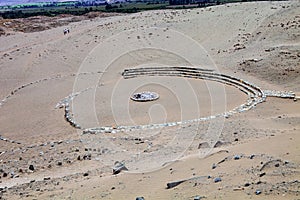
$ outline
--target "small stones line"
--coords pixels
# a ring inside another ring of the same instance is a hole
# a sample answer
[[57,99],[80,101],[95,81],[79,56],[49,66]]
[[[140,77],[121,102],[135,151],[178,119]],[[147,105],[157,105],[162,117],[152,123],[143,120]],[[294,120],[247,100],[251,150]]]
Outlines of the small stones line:
[[287,98],[295,99],[296,98],[296,94],[294,92],[290,91],[282,91],[268,90],[264,90],[264,93],[268,96],[272,97]]
[[102,71],[99,71],[95,72],[87,72],[77,73],[79,74],[74,73],[67,75],[57,75],[53,77],[41,79],[22,85],[15,89],[10,92],[10,94],[9,94],[0,101],[0,107],[4,105],[8,100],[9,99],[18,92],[23,89],[33,85],[41,83],[47,81],[60,79],[68,77],[75,77],[81,75],[92,75],[96,74],[103,73]]
[[[54,145],[67,144],[79,142],[80,143],[84,142],[81,140],[83,139],[70,139],[66,140],[52,141],[51,141],[39,144],[34,144],[29,146],[16,148],[9,151],[6,151],[0,152],[0,156],[4,154],[14,153],[18,152],[22,152],[23,153],[29,150],[29,149],[33,149],[39,147],[47,146],[50,145],[52,147],[56,146]],[[15,143],[20,144],[22,143],[19,143],[15,142]],[[0,136],[2,139],[3,137]],[[7,142],[7,139],[6,140]]]
[[[8,139],[9,138],[5,138],[0,135],[0,140],[3,141],[12,143],[21,144],[21,143],[14,140]],[[1,154],[0,153],[0,155],[1,155]]]
[[66,121],[72,126],[73,126],[74,128],[81,129],[81,125],[76,122],[71,111],[70,107],[70,103],[74,98],[83,93],[93,88],[91,86],[90,88],[86,88],[86,89],[79,92],[73,93],[63,99],[58,103],[57,104],[55,108],[64,108],[65,114],[64,116]]

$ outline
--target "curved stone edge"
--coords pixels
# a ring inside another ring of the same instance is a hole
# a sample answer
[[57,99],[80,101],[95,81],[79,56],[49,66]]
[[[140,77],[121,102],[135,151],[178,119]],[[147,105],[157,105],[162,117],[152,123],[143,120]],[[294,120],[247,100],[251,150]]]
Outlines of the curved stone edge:
[[264,93],[267,95],[265,96],[272,97],[287,98],[294,99],[296,98],[296,94],[294,92],[290,91],[284,91],[268,90],[264,90]]
[[96,74],[103,73],[102,71],[98,71],[96,72],[84,72],[76,74],[74,73],[67,75],[60,75],[60,74],[55,76],[41,79],[28,83],[25,84],[18,87],[13,90],[0,101],[0,108],[14,95],[19,92],[19,91],[28,87],[31,86],[47,81],[60,79],[68,77],[75,77],[81,75],[92,75]]
[[[0,101],[0,108],[11,98],[19,92],[24,89],[28,87],[32,86],[48,81],[54,80],[58,80],[63,78],[72,77],[76,77],[82,75],[93,75],[103,73],[102,71],[97,71],[95,72],[87,72],[77,73],[79,74],[74,73],[66,75],[61,75],[59,74],[55,76],[41,79],[31,82],[24,84],[18,87],[13,90]],[[8,138],[3,138],[0,134],[0,141],[3,141],[13,143],[20,144],[22,143]],[[66,106],[66,109],[70,109],[68,105],[63,105],[63,107]],[[68,102],[67,100],[66,102]],[[65,112],[66,114],[66,111]]]
[[70,103],[74,98],[83,93],[93,88],[91,86],[90,88],[86,88],[86,89],[79,92],[73,93],[63,99],[59,102],[57,104],[55,108],[64,108],[64,113],[65,111],[64,117],[67,122],[72,126],[77,129],[81,129],[83,127],[78,123],[76,122],[73,116],[73,113],[71,112]]

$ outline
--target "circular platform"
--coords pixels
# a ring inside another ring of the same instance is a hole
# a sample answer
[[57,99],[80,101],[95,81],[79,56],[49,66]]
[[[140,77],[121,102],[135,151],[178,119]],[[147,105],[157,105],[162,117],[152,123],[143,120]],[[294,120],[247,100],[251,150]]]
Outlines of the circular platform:
[[144,92],[134,93],[131,97],[130,96],[131,100],[140,102],[153,101],[158,99],[159,97],[159,95],[157,93],[153,92],[146,91]]

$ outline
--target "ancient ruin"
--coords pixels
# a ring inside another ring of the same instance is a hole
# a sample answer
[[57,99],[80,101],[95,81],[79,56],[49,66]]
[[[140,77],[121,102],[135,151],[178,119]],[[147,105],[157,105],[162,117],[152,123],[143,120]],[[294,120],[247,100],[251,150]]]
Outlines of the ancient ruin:
[[[70,95],[58,103],[57,107],[65,107],[65,119],[74,127],[83,130],[83,134],[108,133],[115,133],[121,131],[128,131],[140,129],[149,129],[174,126],[178,125],[198,122],[223,117],[227,118],[234,114],[246,111],[253,108],[258,104],[264,102],[268,96],[272,97],[289,98],[297,98],[294,92],[263,90],[257,86],[244,80],[232,76],[214,72],[214,71],[205,69],[189,67],[150,67],[148,68],[125,69],[122,75],[124,79],[136,78],[143,76],[170,76],[208,80],[215,81],[235,87],[245,93],[248,97],[247,101],[243,104],[229,111],[215,115],[190,120],[174,122],[170,122],[159,124],[154,124],[131,126],[103,127],[83,127],[72,117],[73,115],[70,106],[70,102],[72,99],[90,89],[90,88],[75,94]],[[143,93],[135,93],[131,98],[132,100],[143,101],[151,101],[159,98],[158,94],[150,92],[145,92]]]

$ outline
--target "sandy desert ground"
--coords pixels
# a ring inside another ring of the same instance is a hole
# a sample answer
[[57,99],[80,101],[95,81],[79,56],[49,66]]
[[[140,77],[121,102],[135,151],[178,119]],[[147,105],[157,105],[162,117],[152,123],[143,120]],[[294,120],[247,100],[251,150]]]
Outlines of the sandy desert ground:
[[[16,32],[9,28],[9,33],[0,37],[0,104],[0,199],[135,199],[143,196],[145,200],[153,199],[300,199],[300,75],[300,1],[283,1],[278,2],[255,2],[230,4],[196,9],[150,11],[132,14],[92,18],[36,32]],[[267,97],[264,101],[247,110],[229,115],[223,114],[231,111],[251,98],[237,87],[212,80],[193,79],[188,77],[162,76],[143,76],[126,79],[123,73],[125,69],[147,68],[160,67],[166,69],[173,67],[193,67],[231,76],[251,83],[259,87],[263,93],[269,91],[291,91],[296,94],[294,98]],[[148,102],[135,102],[129,99],[133,92],[152,91],[159,94],[159,100]],[[64,116],[67,109],[71,110],[71,117],[81,128],[71,126]],[[123,170],[116,175],[112,172],[116,162],[124,164],[128,170]],[[94,127],[106,127],[107,131],[92,133],[83,131]],[[64,28],[70,28],[70,34],[63,35]],[[59,103],[69,99],[70,107]],[[153,129],[151,124],[164,124]],[[188,123],[170,124],[183,121]]]

